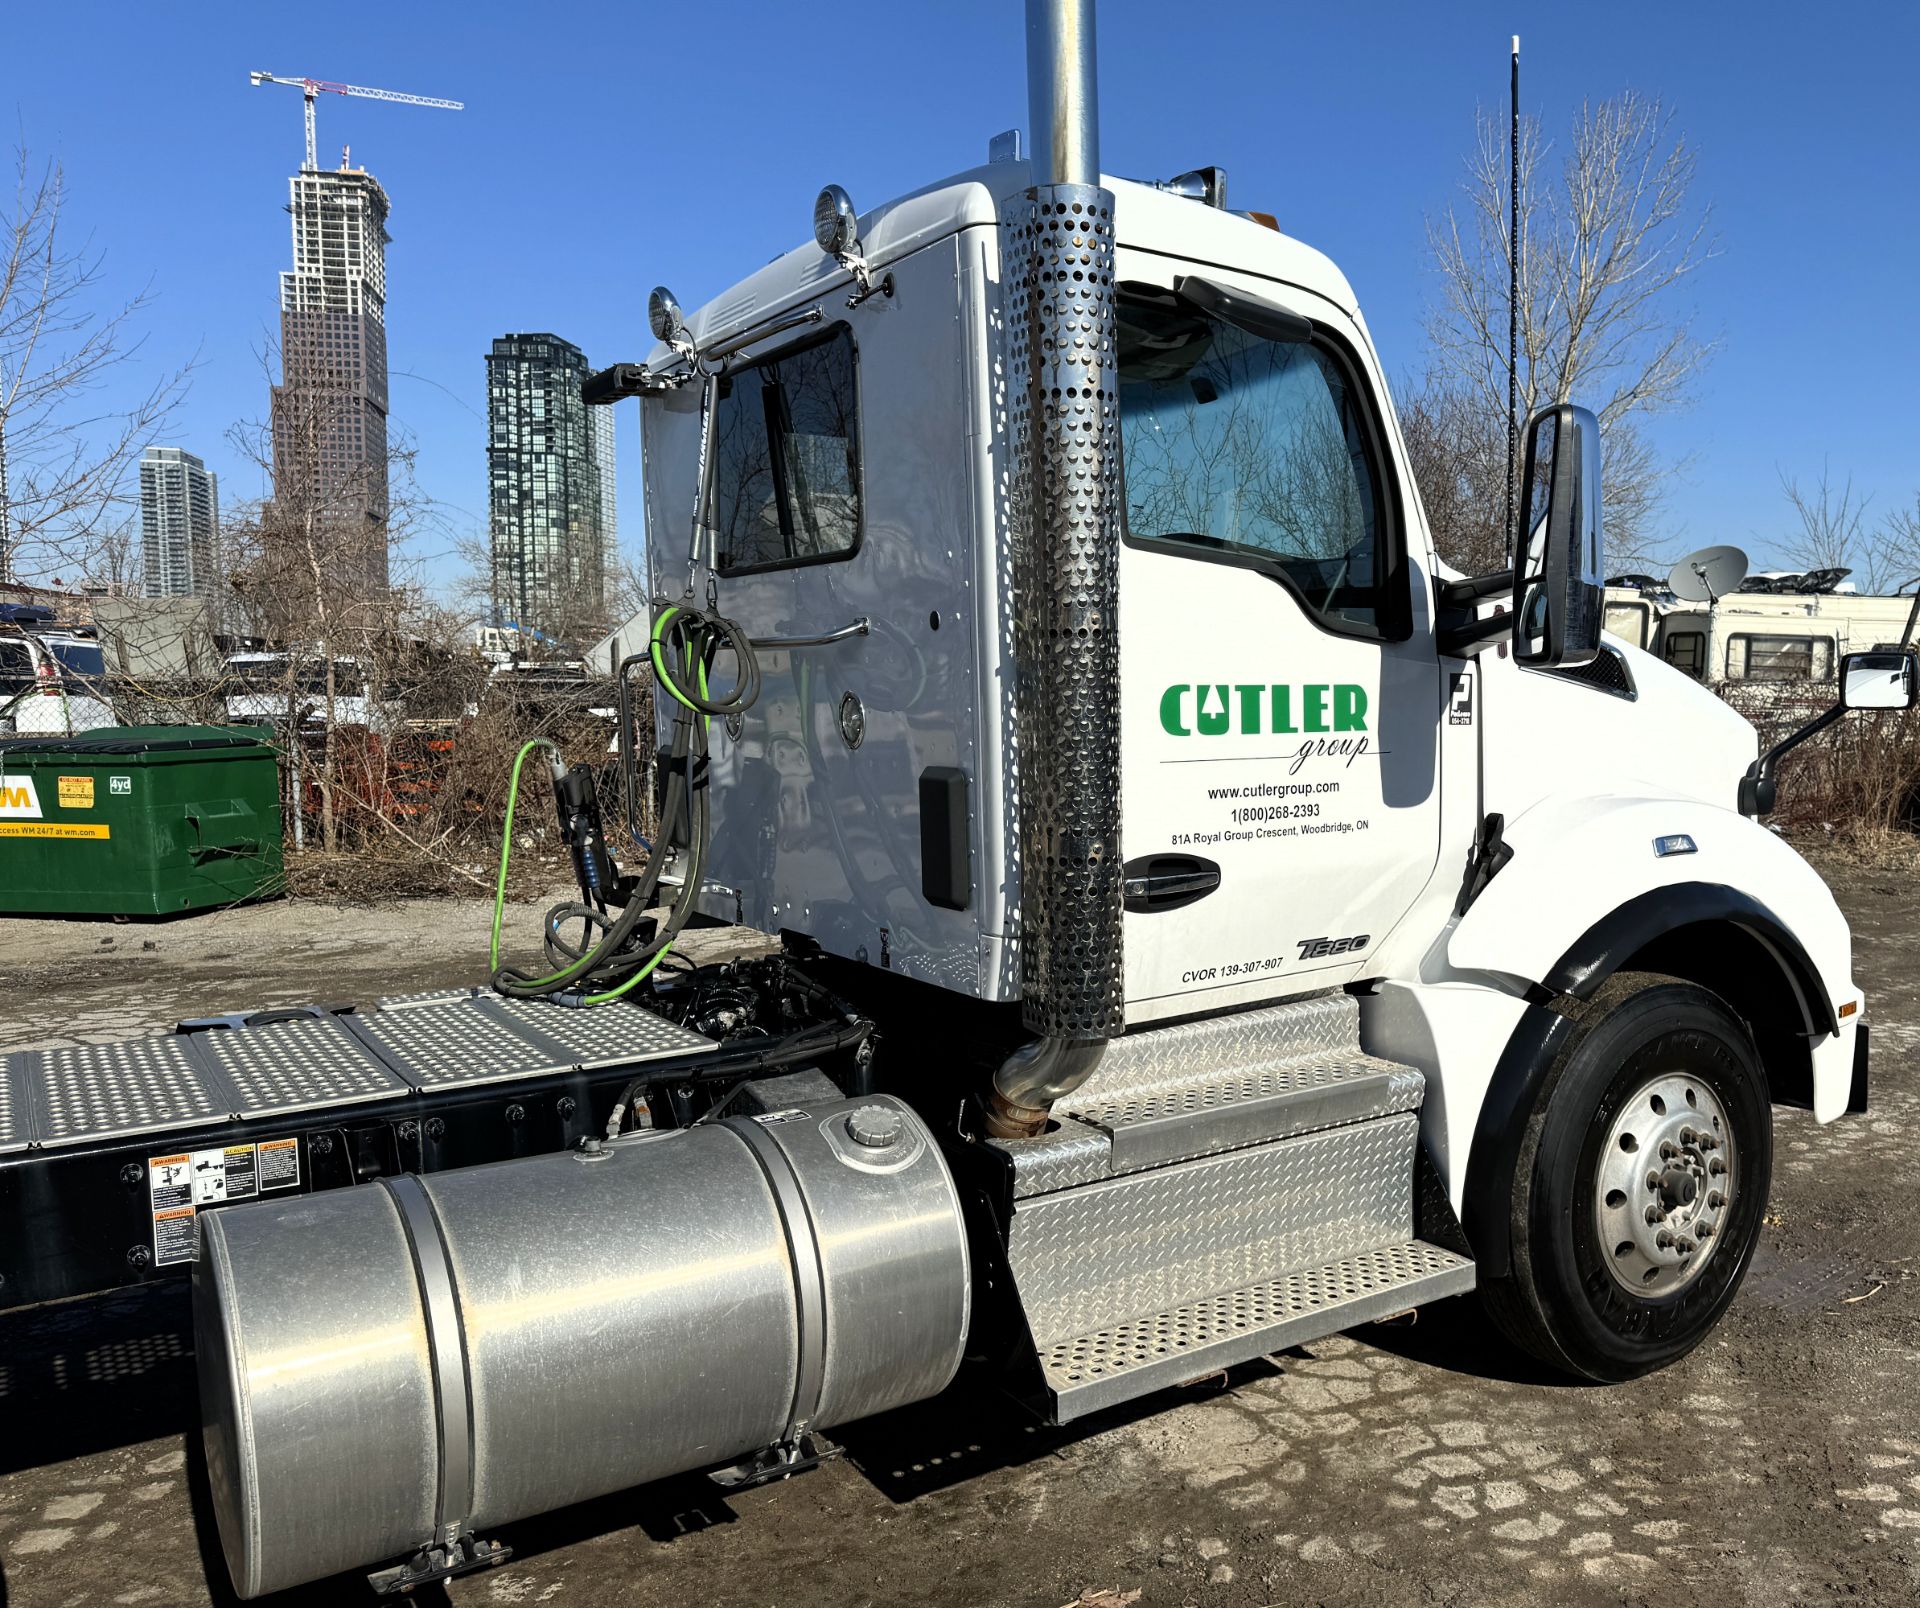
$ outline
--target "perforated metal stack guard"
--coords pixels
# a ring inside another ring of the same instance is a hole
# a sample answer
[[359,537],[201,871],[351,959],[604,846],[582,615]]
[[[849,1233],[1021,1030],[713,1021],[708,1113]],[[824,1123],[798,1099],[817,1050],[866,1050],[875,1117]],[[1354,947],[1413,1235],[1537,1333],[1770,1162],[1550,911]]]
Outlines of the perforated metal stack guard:
[[1014,463],[1011,532],[1015,586],[1023,1001],[1025,1026],[1045,1038],[1097,1042],[1123,1031],[1117,603],[1119,519],[1118,377],[1115,328],[1113,196],[1094,184],[1039,185],[1011,205],[1004,222],[1010,301],[1007,318]]

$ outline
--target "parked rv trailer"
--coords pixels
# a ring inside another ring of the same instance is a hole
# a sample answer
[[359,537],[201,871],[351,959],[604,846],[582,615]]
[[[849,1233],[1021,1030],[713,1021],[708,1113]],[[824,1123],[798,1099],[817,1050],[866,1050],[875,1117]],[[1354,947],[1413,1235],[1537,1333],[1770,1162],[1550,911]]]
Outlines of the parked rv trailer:
[[1839,665],[1850,652],[1901,648],[1914,606],[1913,596],[1876,596],[1836,592],[1809,594],[1736,592],[1710,603],[1684,601],[1635,588],[1608,586],[1606,594],[1606,631],[1708,685],[1778,683],[1809,691],[1834,688]]

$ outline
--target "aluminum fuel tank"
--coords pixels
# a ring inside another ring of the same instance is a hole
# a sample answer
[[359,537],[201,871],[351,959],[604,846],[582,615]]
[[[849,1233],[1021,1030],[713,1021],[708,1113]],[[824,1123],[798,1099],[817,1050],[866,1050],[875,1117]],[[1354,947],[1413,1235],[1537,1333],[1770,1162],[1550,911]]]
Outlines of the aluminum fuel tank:
[[907,1106],[881,1097],[622,1139],[591,1156],[578,1152],[370,1184],[206,1214],[194,1289],[203,1422],[217,1523],[236,1590],[248,1597],[406,1554],[422,1546],[686,1470],[726,1463],[787,1439],[937,1394],[956,1372],[967,1329],[970,1272],[958,1196],[937,1146]]

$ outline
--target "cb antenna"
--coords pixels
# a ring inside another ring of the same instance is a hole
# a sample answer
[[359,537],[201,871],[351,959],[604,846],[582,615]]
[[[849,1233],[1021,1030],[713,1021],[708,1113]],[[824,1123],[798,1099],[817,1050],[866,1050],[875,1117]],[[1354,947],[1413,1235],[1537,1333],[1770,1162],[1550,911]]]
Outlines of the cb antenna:
[[1510,78],[1510,227],[1509,250],[1509,405],[1506,482],[1507,489],[1506,528],[1509,553],[1516,553],[1515,504],[1516,499],[1515,462],[1519,423],[1517,416],[1517,310],[1520,252],[1518,190],[1519,95],[1520,36],[1511,37]]

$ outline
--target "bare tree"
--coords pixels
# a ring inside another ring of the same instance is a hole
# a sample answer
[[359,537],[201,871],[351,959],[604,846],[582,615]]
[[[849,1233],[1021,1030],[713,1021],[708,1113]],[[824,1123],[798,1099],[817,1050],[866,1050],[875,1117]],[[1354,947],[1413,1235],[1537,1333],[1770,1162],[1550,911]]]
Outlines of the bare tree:
[[1868,497],[1856,494],[1851,474],[1836,487],[1824,461],[1817,483],[1806,489],[1797,477],[1780,471],[1780,486],[1799,526],[1778,542],[1781,555],[1806,570],[1855,565],[1860,556]]
[[1398,414],[1415,484],[1419,489],[1437,551],[1467,574],[1490,573],[1508,564],[1505,520],[1507,436],[1504,417],[1490,412],[1479,397],[1430,373],[1406,395]]
[[[1501,447],[1500,525],[1462,539],[1462,553],[1506,548],[1504,491],[1510,264],[1519,252],[1517,387],[1523,416],[1553,401],[1577,401],[1594,409],[1602,424],[1605,449],[1605,526],[1609,550],[1616,558],[1637,556],[1648,543],[1665,467],[1642,433],[1645,419],[1683,405],[1714,344],[1699,335],[1683,294],[1688,280],[1716,254],[1710,208],[1693,200],[1696,156],[1662,103],[1628,92],[1613,100],[1581,104],[1566,156],[1554,168],[1537,120],[1522,119],[1519,147],[1519,241],[1510,231],[1507,123],[1481,112],[1460,200],[1428,224],[1440,289],[1426,320],[1432,356],[1425,391],[1432,420],[1450,427],[1428,445],[1464,455],[1453,476],[1475,475],[1489,427]],[[1475,424],[1468,411],[1481,412],[1491,425]]]
[[[164,375],[142,389],[129,387],[128,365],[141,348],[135,328],[151,303],[146,291],[117,306],[101,307],[103,256],[65,221],[69,198],[62,169],[54,163],[36,168],[24,147],[15,152],[13,193],[0,216],[0,581],[72,567],[90,578],[102,544],[112,546],[124,514],[128,468],[185,392],[186,368]],[[99,395],[110,386],[131,392],[112,403]]]
[[1882,522],[1875,534],[1874,541],[1881,567],[1879,580],[1883,586],[1902,587],[1920,577],[1920,493],[1916,493],[1910,505],[1892,510]]

